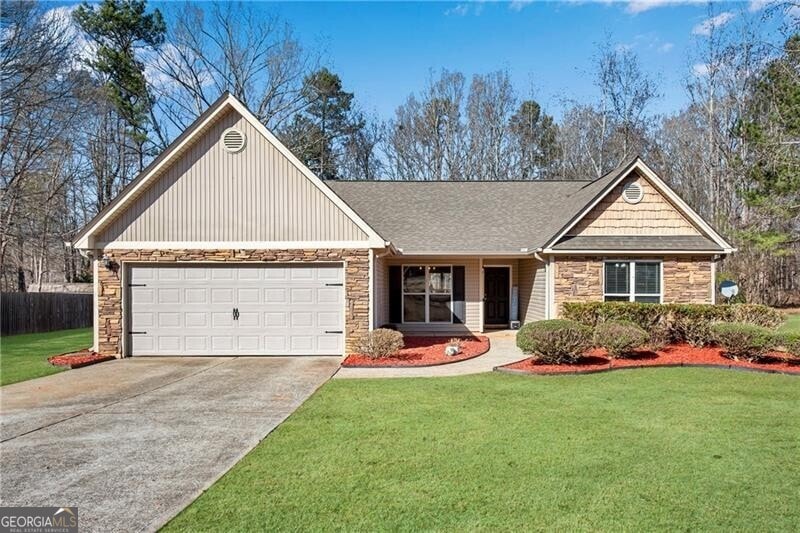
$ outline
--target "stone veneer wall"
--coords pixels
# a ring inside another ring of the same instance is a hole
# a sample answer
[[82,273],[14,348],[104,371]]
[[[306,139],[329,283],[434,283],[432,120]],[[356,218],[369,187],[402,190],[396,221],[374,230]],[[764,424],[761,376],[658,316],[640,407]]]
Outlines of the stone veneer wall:
[[98,352],[122,357],[122,327],[123,323],[121,275],[126,263],[141,263],[156,262],[167,263],[218,262],[247,263],[256,262],[275,263],[298,262],[322,262],[327,261],[344,262],[346,309],[345,323],[346,339],[345,352],[351,352],[359,337],[369,330],[369,250],[327,249],[297,250],[242,250],[222,249],[218,250],[107,250],[97,254],[97,258],[104,254],[120,265],[114,272],[101,266],[98,270],[99,291],[98,295],[99,329]]
[[[663,303],[711,303],[712,270],[710,257],[690,256],[669,256],[655,259],[661,259],[663,263]],[[555,281],[554,286],[557,317],[559,315],[564,302],[576,302],[603,301],[603,258],[585,257],[562,257],[555,261]]]

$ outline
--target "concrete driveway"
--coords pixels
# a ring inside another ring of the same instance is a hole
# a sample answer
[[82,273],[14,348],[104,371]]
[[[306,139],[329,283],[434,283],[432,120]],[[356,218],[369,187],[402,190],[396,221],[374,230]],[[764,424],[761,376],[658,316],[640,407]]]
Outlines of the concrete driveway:
[[143,358],[112,361],[0,388],[0,503],[4,506],[78,506],[80,531],[130,531],[155,530],[175,515],[230,468],[291,413],[337,370],[340,358],[331,357],[241,358]]

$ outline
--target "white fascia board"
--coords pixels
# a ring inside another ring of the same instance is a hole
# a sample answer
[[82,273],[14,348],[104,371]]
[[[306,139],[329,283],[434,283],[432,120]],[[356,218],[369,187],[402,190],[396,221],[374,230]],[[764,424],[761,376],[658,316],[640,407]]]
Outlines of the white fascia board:
[[306,249],[363,249],[384,248],[385,244],[381,241],[377,244],[370,241],[115,241],[107,243],[98,243],[97,248],[105,250],[120,250],[135,249],[158,250],[177,250],[196,249],[201,250],[234,249],[259,250]]
[[543,253],[549,255],[714,255],[724,253],[719,250],[639,250],[635,249],[629,250],[563,250],[545,249]]
[[515,252],[487,252],[465,251],[407,251],[400,249],[401,255],[406,257],[423,256],[427,257],[432,256],[458,256],[481,257],[509,257],[513,258],[526,257],[530,255],[529,253]]

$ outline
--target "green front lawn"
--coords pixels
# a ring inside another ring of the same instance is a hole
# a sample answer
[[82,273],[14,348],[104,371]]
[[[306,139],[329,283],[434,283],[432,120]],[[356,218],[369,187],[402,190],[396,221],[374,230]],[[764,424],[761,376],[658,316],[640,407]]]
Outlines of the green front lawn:
[[787,332],[791,332],[800,334],[800,313],[793,313],[786,316],[786,322],[781,326],[780,331]]
[[5,385],[52,374],[62,371],[64,367],[54,367],[47,362],[47,358],[54,355],[80,350],[86,348],[92,344],[92,327],[43,333],[15,335],[2,337],[0,341],[0,385]]
[[679,368],[636,370],[584,376],[534,377],[491,374],[453,378],[331,381],[225,476],[165,527],[167,531],[322,530],[582,530],[613,531],[794,530],[800,522],[800,475],[800,378],[719,370]]

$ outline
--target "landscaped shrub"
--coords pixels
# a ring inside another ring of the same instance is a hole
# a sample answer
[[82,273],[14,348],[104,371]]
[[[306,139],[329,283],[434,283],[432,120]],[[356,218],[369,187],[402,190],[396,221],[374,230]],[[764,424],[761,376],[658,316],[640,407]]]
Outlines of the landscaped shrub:
[[730,307],[730,316],[728,321],[733,322],[752,324],[768,328],[776,328],[783,322],[784,318],[781,312],[769,306],[754,304],[737,304],[723,307]]
[[391,356],[403,348],[404,344],[402,333],[393,330],[382,328],[378,328],[362,336],[357,346],[357,353],[365,355],[374,359]]
[[632,322],[628,321],[607,321],[597,325],[594,332],[594,342],[595,346],[605,348],[610,356],[616,358],[624,357],[631,354],[633,350],[646,344],[649,337],[647,332]]
[[757,360],[775,347],[777,337],[775,333],[766,328],[746,323],[717,323],[712,328],[716,341],[724,350],[724,355],[735,360],[743,359],[749,361]]
[[673,328],[665,324],[655,324],[657,325],[650,327],[647,345],[649,349],[655,352],[660,351],[673,342]]
[[713,324],[720,322],[742,322],[769,328],[774,328],[782,322],[782,316],[780,312],[768,306],[752,304],[715,305],[707,304],[653,304],[630,302],[592,302],[582,303],[572,302],[564,304],[564,317],[592,327],[610,320],[628,320],[651,333],[656,328],[661,328],[667,331],[660,337],[666,337],[673,342],[688,342],[697,346],[702,346],[711,342],[710,329]]
[[783,348],[786,353],[800,359],[800,333],[783,333],[785,334],[780,334],[776,340],[776,344]]
[[556,364],[575,361],[587,350],[592,347],[592,328],[571,320],[557,319],[533,322],[523,325],[517,333],[517,346],[525,352],[533,354],[540,361],[550,364]]

